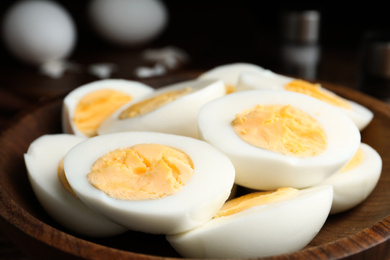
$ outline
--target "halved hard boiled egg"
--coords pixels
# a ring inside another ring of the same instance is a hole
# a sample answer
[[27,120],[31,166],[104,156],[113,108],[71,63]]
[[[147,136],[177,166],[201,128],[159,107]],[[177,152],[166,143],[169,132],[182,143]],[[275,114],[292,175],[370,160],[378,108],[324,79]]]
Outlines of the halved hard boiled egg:
[[226,92],[229,93],[235,92],[239,77],[243,72],[260,73],[264,72],[264,68],[255,64],[242,62],[235,63],[227,64],[215,67],[199,75],[199,79],[220,79],[225,83],[226,87]]
[[116,111],[113,115],[104,121],[98,129],[99,134],[128,131],[142,131],[161,132],[198,138],[197,117],[200,108],[208,102],[214,99],[225,95],[225,86],[223,82],[219,80],[201,80],[195,79],[172,84],[161,88],[139,100],[132,102]]
[[210,220],[222,206],[229,196],[234,183],[235,170],[231,162],[225,155],[209,144],[200,140],[183,136],[150,132],[123,132],[96,136],[72,148],[67,154],[64,161],[65,173],[70,185],[81,200],[92,208],[118,223],[132,230],[157,234],[164,234],[184,232],[196,227]]
[[92,210],[76,197],[69,185],[64,174],[62,165],[65,154],[74,146],[85,140],[87,138],[68,134],[54,134],[52,135],[44,135],[38,138],[31,143],[26,154],[24,154],[24,158],[28,174],[29,181],[38,200],[42,206],[53,219],[68,229],[78,234],[94,237],[103,237],[116,235],[128,231],[125,227],[118,225],[102,215]]
[[287,91],[273,90],[250,90],[233,93],[208,103],[200,111],[198,120],[201,138],[211,144],[224,153],[230,158],[236,169],[236,184],[249,188],[263,190],[271,190],[285,186],[297,188],[303,188],[318,184],[343,167],[354,155],[360,145],[360,132],[354,123],[347,116],[328,104],[306,95]]
[[308,95],[328,103],[338,108],[349,117],[350,117],[360,130],[363,130],[371,121],[373,117],[373,112],[361,105],[353,101],[345,99],[330,91],[324,88],[318,83],[314,84],[305,80],[297,79],[275,73],[269,70],[265,70],[261,73],[255,73],[247,72],[240,74],[237,86],[237,91],[252,89],[270,89],[291,91]]
[[382,169],[382,160],[377,151],[367,144],[361,143],[359,148],[355,155],[349,163],[338,172],[325,180],[322,184],[332,185],[334,190],[333,205],[332,203],[331,214],[334,214],[346,211],[356,206],[362,202],[371,194],[379,180]]
[[119,108],[131,101],[139,98],[154,91],[153,88],[140,82],[121,79],[106,79],[102,80],[96,81],[81,86],[73,90],[65,97],[63,102],[62,121],[63,132],[88,137],[95,136],[97,133],[97,129],[103,121]]
[[264,257],[293,252],[302,249],[312,240],[322,227],[328,216],[332,201],[332,187],[327,185],[300,190],[286,187],[272,192],[256,192],[228,201],[213,219],[202,225],[187,232],[167,236],[167,240],[178,253],[187,258],[247,258]]

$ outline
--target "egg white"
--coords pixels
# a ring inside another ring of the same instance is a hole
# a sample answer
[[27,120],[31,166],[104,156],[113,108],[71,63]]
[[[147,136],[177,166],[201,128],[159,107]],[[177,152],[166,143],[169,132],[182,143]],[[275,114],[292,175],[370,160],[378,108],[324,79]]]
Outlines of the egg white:
[[[361,137],[358,129],[354,123],[344,114],[330,105],[308,96],[302,94],[285,91],[273,90],[249,90],[230,94],[210,102],[201,109],[198,119],[201,138],[219,149],[230,158],[236,169],[236,184],[249,188],[263,190],[273,190],[285,186],[297,188],[303,188],[318,184],[333,174],[346,164],[353,157],[359,146]],[[328,139],[328,145],[325,151],[318,156],[303,158],[289,156],[256,147],[242,140],[230,125],[236,114],[258,105],[290,105],[307,113],[319,122],[323,127]]]
[[75,109],[77,105],[83,97],[92,92],[97,90],[104,89],[112,89],[120,91],[129,95],[135,100],[154,91],[154,88],[137,81],[128,80],[122,79],[103,79],[101,80],[95,81],[78,87],[73,90],[67,94],[63,101],[62,114],[62,128],[64,133],[74,134],[80,136],[86,137],[86,135],[80,131],[74,123],[73,120]]
[[78,234],[94,237],[103,237],[116,235],[125,232],[127,229],[117,224],[100,214],[92,210],[81,201],[65,189],[57,176],[57,169],[60,162],[67,152],[75,145],[86,140],[85,138],[67,134],[55,134],[51,135],[43,135],[32,142],[29,147],[27,153],[23,154],[28,174],[28,179],[39,202],[49,215],[64,227]]
[[262,73],[265,69],[255,64],[242,62],[238,62],[236,63],[226,64],[215,67],[199,75],[199,79],[219,79],[223,81],[226,85],[231,86],[236,86],[238,80],[241,73],[245,72],[258,73]]
[[[261,73],[257,73],[245,72],[240,74],[237,85],[237,91],[240,91],[254,89],[275,89],[284,90],[284,86],[288,83],[294,80],[294,78],[278,74],[273,72],[269,70],[265,70]],[[351,100],[344,99],[351,105],[352,109],[348,109],[340,107],[337,108],[351,118],[360,130],[363,130],[372,120],[374,115],[372,111],[365,107]],[[332,94],[336,94],[324,88],[323,89],[324,91]]]
[[331,214],[341,213],[350,209],[362,203],[372,192],[378,183],[382,169],[382,160],[377,151],[367,144],[361,142],[360,147],[364,155],[364,161],[359,165],[346,171],[337,173],[325,180],[322,184],[332,185],[334,190],[334,196],[331,210]]
[[[234,183],[235,170],[229,159],[223,154],[207,143],[200,140],[183,136],[150,132],[123,132],[96,136],[72,148],[65,157],[65,172],[70,185],[81,200],[91,207],[114,221],[123,225],[132,230],[140,231],[148,233],[165,234],[183,232],[193,228],[210,220],[228,198]],[[181,150],[192,159],[194,167],[194,174],[187,184],[177,193],[159,199],[141,200],[136,201],[115,199],[96,188],[88,182],[87,177],[93,163],[105,153],[119,148],[132,146],[141,143],[152,143],[166,145]]]
[[295,197],[278,202],[266,205],[256,206],[232,215],[216,218],[194,229],[180,234],[168,235],[167,239],[174,249],[184,257],[191,258],[240,258],[263,257],[293,252],[301,249],[307,245],[321,229],[327,219],[332,202],[332,186],[328,185],[323,185],[298,191],[298,193]]
[[160,132],[187,136],[189,137],[198,138],[197,117],[199,111],[202,106],[208,102],[214,99],[225,95],[225,86],[223,82],[219,80],[201,80],[195,79],[172,84],[158,89],[151,94],[146,96],[142,100],[147,99],[161,94],[166,92],[183,89],[187,87],[193,88],[194,92],[189,93],[157,109],[146,114],[137,116],[132,118],[122,119],[118,118],[121,112],[138,101],[132,102],[116,111],[114,114],[102,123],[98,130],[99,135],[110,133],[128,131],[143,131]]

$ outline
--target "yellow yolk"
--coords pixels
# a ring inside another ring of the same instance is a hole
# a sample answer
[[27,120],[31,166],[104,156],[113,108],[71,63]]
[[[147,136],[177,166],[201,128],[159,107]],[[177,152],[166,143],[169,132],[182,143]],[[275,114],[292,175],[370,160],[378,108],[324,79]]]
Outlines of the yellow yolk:
[[328,103],[333,105],[336,106],[348,109],[352,109],[352,108],[349,102],[340,97],[336,95],[331,93],[325,92],[319,84],[314,84],[301,80],[293,80],[284,86],[285,90],[296,92],[308,95]]
[[186,154],[174,148],[158,144],[139,144],[131,147],[114,150],[104,155],[97,160],[92,167],[91,171],[88,175],[88,179],[91,184],[108,195],[114,198],[124,200],[142,200],[159,198],[173,194],[179,191],[189,181],[193,174],[194,168],[191,158]]
[[225,86],[226,92],[226,94],[230,94],[235,92],[236,90],[236,86],[234,85],[227,85]]
[[75,109],[73,120],[78,130],[90,137],[97,135],[97,129],[103,121],[119,108],[128,102],[131,101],[132,97],[122,92],[116,90],[108,89],[102,89],[90,93],[82,98],[77,105]]
[[293,188],[287,187],[277,189],[276,191],[263,191],[251,193],[238,197],[226,202],[220,210],[213,218],[232,215],[250,208],[257,206],[269,204],[289,199],[297,194],[298,190]]
[[274,105],[262,106],[258,105],[253,108],[246,110],[241,113],[236,115],[236,118],[232,122],[232,126],[234,130],[240,138],[248,143],[258,147],[290,156],[299,157],[309,157],[318,155],[326,149],[327,145],[327,136],[320,123],[318,122],[308,114],[296,108],[289,106]]
[[125,110],[119,115],[119,119],[123,119],[130,118],[146,114],[159,108],[185,95],[191,92],[193,90],[189,87],[179,90],[169,91],[137,103],[131,106]]
[[364,154],[362,150],[360,149],[358,149],[353,158],[349,161],[347,165],[345,165],[343,169],[339,172],[344,172],[352,169],[360,165],[364,160]]
[[61,183],[66,190],[70,193],[76,197],[77,197],[73,190],[70,186],[65,174],[64,167],[64,159],[62,159],[59,164],[57,171],[57,175]]

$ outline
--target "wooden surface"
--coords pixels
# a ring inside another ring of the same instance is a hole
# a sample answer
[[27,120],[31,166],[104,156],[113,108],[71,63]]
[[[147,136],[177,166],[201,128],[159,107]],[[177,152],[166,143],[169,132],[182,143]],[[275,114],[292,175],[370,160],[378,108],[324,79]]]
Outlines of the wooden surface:
[[[13,259],[27,259],[31,258],[44,259],[57,258],[61,259],[79,258],[108,259],[128,259],[133,258],[158,260],[160,256],[167,257],[179,257],[162,236],[156,236],[130,231],[122,235],[107,239],[89,239],[77,236],[66,230],[49,217],[36,200],[28,182],[22,155],[33,140],[43,134],[61,132],[60,120],[61,98],[44,100],[13,119],[10,125],[0,136],[0,166],[0,229],[4,231],[9,239],[22,249],[9,252]],[[324,83],[326,87],[350,99],[357,101],[370,109],[375,113],[374,120],[362,133],[362,140],[370,145],[379,152],[383,160],[383,173],[377,186],[369,198],[359,206],[347,212],[330,217],[320,232],[305,249],[295,253],[273,257],[263,258],[268,260],[297,259],[386,259],[390,257],[390,199],[390,192],[389,188],[390,182],[390,109],[387,105],[372,98],[350,89]],[[166,84],[194,77],[193,73],[187,73],[149,81],[150,85]]]

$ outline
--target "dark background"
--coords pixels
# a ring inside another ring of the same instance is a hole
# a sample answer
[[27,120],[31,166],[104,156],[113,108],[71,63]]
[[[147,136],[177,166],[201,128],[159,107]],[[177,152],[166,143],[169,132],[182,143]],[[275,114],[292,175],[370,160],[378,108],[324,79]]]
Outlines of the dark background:
[[[75,48],[69,59],[81,64],[89,64],[95,62],[116,62],[123,71],[112,77],[134,78],[133,67],[139,64],[139,55],[144,49],[171,46],[177,47],[188,53],[190,59],[181,70],[206,70],[222,64],[237,62],[250,62],[281,73],[280,58],[280,20],[282,13],[289,11],[318,10],[321,15],[319,42],[321,56],[316,80],[326,81],[356,88],[360,72],[360,56],[362,40],[366,33],[374,31],[390,31],[390,20],[386,4],[379,1],[362,2],[350,4],[323,4],[319,1],[313,1],[309,4],[296,1],[280,1],[230,0],[221,1],[201,0],[162,0],[167,7],[169,18],[167,27],[157,39],[145,45],[134,48],[121,48],[108,43],[96,34],[87,18],[87,0],[79,1],[55,0],[67,9],[75,23],[77,31],[77,40]],[[31,101],[54,96],[75,87],[96,79],[88,75],[65,75],[59,79],[49,79],[37,72],[37,68],[31,67],[14,58],[0,40],[0,87],[1,95],[10,94]],[[1,0],[0,5],[0,19],[10,6],[16,2],[15,0]],[[17,100],[11,104],[13,110],[21,108],[24,103]],[[66,90],[54,93],[52,85],[59,85]],[[0,112],[4,114],[10,111]]]
[[[204,71],[219,65],[236,62],[250,62],[283,74],[280,62],[280,19],[282,14],[287,11],[317,10],[321,13],[320,31],[318,44],[322,52],[315,80],[329,82],[357,89],[360,72],[360,56],[362,39],[366,33],[374,31],[390,31],[390,20],[386,4],[375,1],[339,5],[329,3],[323,4],[319,1],[313,1],[309,4],[296,1],[227,0],[223,1],[199,0],[162,0],[167,7],[169,19],[167,27],[157,39],[145,45],[134,48],[121,48],[108,43],[96,34],[87,18],[87,0],[56,0],[69,12],[75,22],[77,33],[77,43],[69,59],[83,65],[100,62],[112,62],[118,64],[119,71],[111,76],[132,79],[137,79],[133,72],[135,66],[144,65],[140,59],[140,53],[147,49],[173,46],[182,49],[189,55],[190,59],[180,70],[189,71],[189,70]],[[8,119],[31,104],[43,99],[64,95],[69,90],[86,83],[99,79],[88,74],[74,74],[68,73],[57,79],[53,79],[39,73],[38,69],[25,64],[14,58],[0,40],[0,127],[5,126]],[[15,3],[15,0],[1,0],[0,5],[0,20],[11,5]]]
[[[167,28],[161,36],[149,45],[154,46],[173,45],[182,48],[188,52],[192,58],[191,68],[205,69],[224,62],[238,61],[245,61],[257,63],[266,67],[277,66],[277,45],[279,38],[279,19],[282,11],[299,10],[320,10],[321,16],[320,45],[325,50],[344,50],[349,52],[356,51],[363,34],[368,31],[377,30],[388,30],[390,24],[386,4],[375,1],[363,1],[345,5],[325,4],[315,3],[305,4],[294,1],[264,1],[248,0],[232,1],[188,0],[182,1],[164,0],[169,12],[169,23]],[[94,33],[86,18],[86,6],[89,1],[74,1],[58,0],[70,13],[74,18],[78,32],[78,41],[73,57],[77,57],[77,53],[100,49],[107,50],[115,47],[107,44]],[[2,66],[10,66],[14,61],[8,54],[1,44],[0,58]],[[1,16],[10,4],[16,1],[2,0],[0,4]]]

